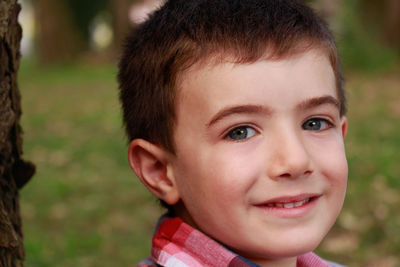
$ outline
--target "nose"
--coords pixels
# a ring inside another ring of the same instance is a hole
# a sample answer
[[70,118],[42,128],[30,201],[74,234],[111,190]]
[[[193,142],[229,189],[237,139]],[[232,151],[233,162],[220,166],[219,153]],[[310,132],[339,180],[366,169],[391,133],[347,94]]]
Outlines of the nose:
[[268,152],[269,154],[267,166],[268,177],[272,179],[289,178],[293,179],[307,176],[313,172],[311,162],[311,158],[304,140],[301,135],[301,134],[293,132],[287,131],[284,133],[280,133],[269,145]]

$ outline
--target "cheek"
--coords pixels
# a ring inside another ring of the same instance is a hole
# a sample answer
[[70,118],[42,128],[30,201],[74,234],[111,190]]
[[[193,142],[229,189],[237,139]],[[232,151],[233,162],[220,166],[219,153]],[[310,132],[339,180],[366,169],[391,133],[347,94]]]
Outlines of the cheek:
[[202,199],[206,199],[214,203],[218,203],[222,206],[229,202],[242,201],[246,197],[246,193],[256,181],[256,177],[258,177],[261,163],[261,157],[254,156],[254,149],[238,145],[239,146],[220,147],[216,146],[215,149],[196,154],[186,155],[186,162],[181,169],[181,174],[185,176],[182,181],[183,195],[188,198],[193,198],[197,196]]
[[247,143],[231,145],[220,149],[209,158],[214,164],[208,164],[213,166],[210,174],[215,177],[217,183],[219,183],[221,187],[229,188],[230,192],[234,192],[238,194],[243,194],[249,190],[256,181],[262,171],[262,166],[266,164],[266,162],[262,160],[262,156],[257,151],[256,144],[251,142]]
[[309,141],[308,146],[311,150],[312,156],[317,168],[324,172],[329,176],[333,176],[340,180],[344,175],[347,179],[347,161],[344,147],[343,140],[340,134],[336,133],[330,133],[330,134],[321,138],[309,138],[308,141]]
[[339,200],[338,198],[344,198],[347,183],[348,169],[347,161],[342,137],[337,133],[333,133],[320,138],[314,138],[310,139],[309,148],[310,148],[309,152],[312,154],[312,158],[316,171],[322,175],[328,184],[330,194],[332,194]]
[[318,164],[322,173],[328,180],[329,184],[331,188],[331,192],[339,197],[344,198],[344,196],[346,189],[348,173],[348,166],[344,148],[342,143],[335,143],[330,146],[326,146],[326,152],[321,155],[318,159]]

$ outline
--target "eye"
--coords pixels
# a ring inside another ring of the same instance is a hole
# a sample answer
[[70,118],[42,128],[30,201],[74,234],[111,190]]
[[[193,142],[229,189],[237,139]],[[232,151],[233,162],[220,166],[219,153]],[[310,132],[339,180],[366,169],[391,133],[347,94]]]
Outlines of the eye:
[[247,126],[239,126],[229,131],[227,135],[225,136],[228,138],[235,141],[239,141],[247,139],[255,135],[256,134],[256,130],[251,127]]
[[319,118],[314,118],[307,120],[302,126],[302,127],[304,130],[315,131],[319,131],[324,130],[330,128],[334,126],[331,122],[325,119]]

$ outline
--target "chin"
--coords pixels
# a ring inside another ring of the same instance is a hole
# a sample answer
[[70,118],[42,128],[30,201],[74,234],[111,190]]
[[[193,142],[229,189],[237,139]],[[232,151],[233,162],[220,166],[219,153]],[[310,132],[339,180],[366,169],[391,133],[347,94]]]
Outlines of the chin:
[[[249,253],[246,255],[237,251],[236,252],[246,258],[271,259],[275,259],[290,258],[299,256],[312,251],[316,249],[322,240],[325,235],[319,235],[314,233],[310,235],[304,236],[294,236],[290,238],[284,238],[277,240],[275,240],[272,247],[265,244],[270,242],[265,242],[256,248],[250,249],[250,247],[245,248],[250,252],[251,250],[253,253]],[[253,252],[258,251],[257,255]]]
[[326,233],[314,233],[312,234],[307,234],[307,236],[295,236],[291,238],[284,240],[280,244],[280,250],[276,250],[276,253],[278,253],[279,257],[296,257],[312,251],[316,249],[322,241]]
[[295,245],[287,246],[287,243],[281,250],[277,251],[275,251],[275,256],[276,254],[278,258],[283,258],[296,257],[312,251],[316,249],[319,245],[320,241],[316,242],[313,242],[303,243],[300,245]]

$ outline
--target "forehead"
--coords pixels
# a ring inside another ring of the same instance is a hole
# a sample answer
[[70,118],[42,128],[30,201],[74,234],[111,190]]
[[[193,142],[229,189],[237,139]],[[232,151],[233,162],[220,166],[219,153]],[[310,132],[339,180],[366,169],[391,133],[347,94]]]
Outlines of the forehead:
[[[313,97],[313,94],[330,94],[337,98],[335,75],[327,55],[320,50],[310,50],[310,51],[278,60],[268,60],[262,59],[253,63],[248,63],[240,64],[228,62],[218,62],[212,59],[193,66],[180,75],[178,82],[177,103],[178,109],[197,106],[201,103],[207,105],[202,108],[217,108],[222,105],[230,105],[239,104],[245,102],[259,102],[261,103],[253,103],[263,105],[263,101],[281,96],[289,97],[295,103],[297,98],[306,97]],[[272,105],[275,103],[266,103]]]

